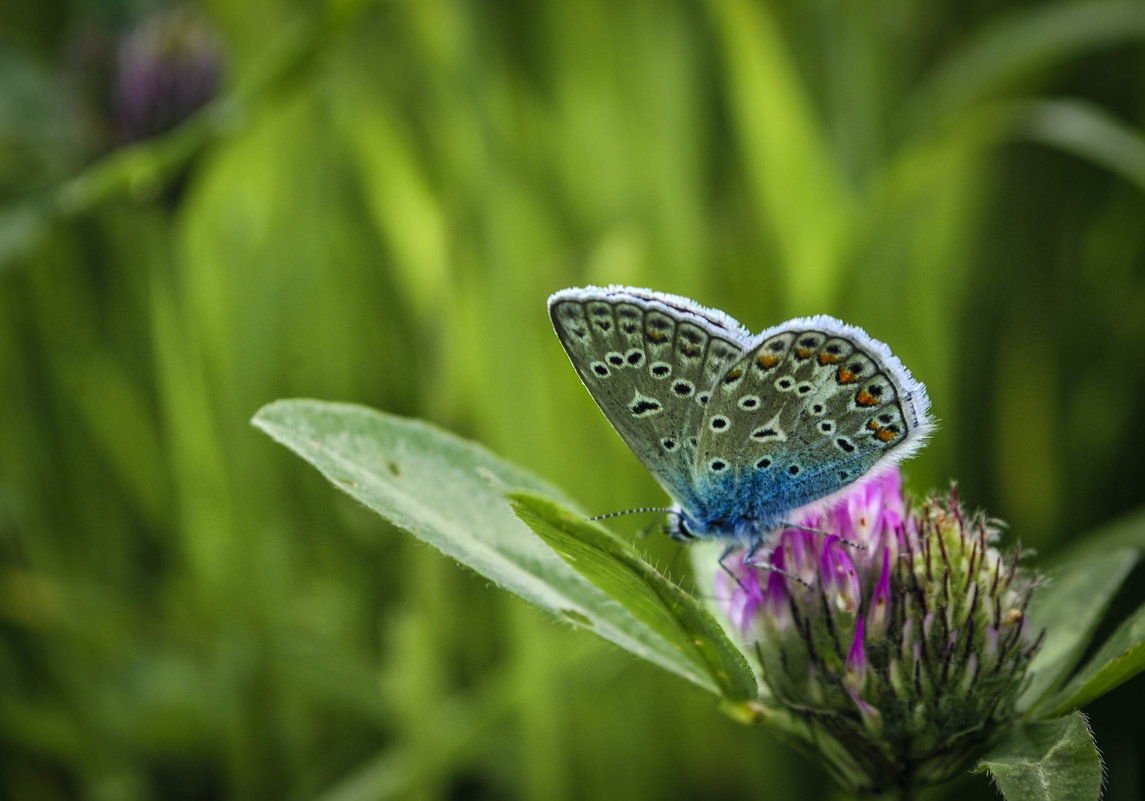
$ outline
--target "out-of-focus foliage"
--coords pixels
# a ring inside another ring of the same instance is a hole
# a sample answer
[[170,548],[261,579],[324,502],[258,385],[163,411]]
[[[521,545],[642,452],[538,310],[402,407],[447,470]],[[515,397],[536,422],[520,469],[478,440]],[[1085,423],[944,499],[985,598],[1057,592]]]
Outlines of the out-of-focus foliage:
[[[1050,552],[1142,503],[1137,422],[1145,417],[1145,7],[1138,2],[969,3],[878,0],[874,2],[544,3],[329,1],[206,2],[226,71],[219,100],[170,134],[117,151],[99,122],[102,56],[148,3],[6,3],[0,35],[0,798],[171,799],[589,798],[820,797],[826,779],[761,733],[726,721],[689,685],[556,624],[376,521],[247,425],[261,404],[286,395],[348,400],[430,420],[483,442],[604,511],[661,503],[663,496],[595,410],[560,351],[543,309],[551,290],[584,283],[631,283],[692,296],[758,329],[799,313],[834,313],[888,342],[929,388],[942,428],[906,472],[917,490],[959,479],[961,498],[1007,520],[1025,544]],[[1109,765],[1109,800],[1141,796],[1140,678],[1092,716]],[[643,542],[665,566],[680,556],[666,537]],[[984,780],[968,780],[959,795],[992,793]]]

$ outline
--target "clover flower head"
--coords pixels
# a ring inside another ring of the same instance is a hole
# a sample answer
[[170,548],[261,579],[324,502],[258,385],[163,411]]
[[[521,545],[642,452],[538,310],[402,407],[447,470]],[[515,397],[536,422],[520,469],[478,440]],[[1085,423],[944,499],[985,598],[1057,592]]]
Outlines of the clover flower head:
[[838,505],[824,513],[806,513],[777,534],[770,557],[755,557],[751,566],[729,554],[717,578],[717,593],[730,622],[759,660],[766,686],[776,700],[820,730],[820,741],[842,746],[823,749],[840,780],[859,791],[877,791],[903,782],[905,771],[912,783],[937,783],[964,769],[994,732],[1011,719],[1029,662],[1039,645],[1025,613],[1035,578],[1018,564],[1018,551],[1005,554],[997,548],[998,532],[988,519],[963,513],[953,493],[913,506],[906,501],[897,469],[859,483]]

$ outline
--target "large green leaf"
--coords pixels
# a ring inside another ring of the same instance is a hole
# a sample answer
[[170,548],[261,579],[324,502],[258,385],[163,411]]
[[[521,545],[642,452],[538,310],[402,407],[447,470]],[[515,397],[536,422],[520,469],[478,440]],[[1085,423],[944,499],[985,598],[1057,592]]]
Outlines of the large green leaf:
[[1101,793],[1103,770],[1102,762],[1085,718],[1078,712],[1067,717],[1030,723],[1016,731],[987,754],[978,765],[977,770],[990,772],[1007,801],[1097,801]]
[[511,492],[515,512],[571,566],[670,643],[682,655],[711,677],[723,695],[733,701],[753,700],[758,692],[756,681],[744,656],[728,639],[719,624],[692,596],[662,574],[640,556],[631,545],[597,524],[545,497],[526,492]]
[[1092,658],[1050,703],[1053,715],[1081,707],[1125,682],[1145,669],[1145,604],[1128,617]]
[[1050,571],[1046,579],[1036,590],[1030,606],[1030,616],[1036,630],[1046,629],[1046,637],[1030,668],[1031,681],[1023,696],[1023,709],[1032,706],[1061,684],[1080,659],[1110,601],[1137,561],[1137,552],[1129,548],[1120,548],[1109,552],[1094,553],[1065,563],[1058,569]]
[[483,448],[420,421],[391,416],[359,406],[307,400],[286,400],[270,404],[258,412],[251,422],[317,468],[338,487],[390,521],[501,586],[549,612],[579,626],[590,628],[619,646],[718,694],[717,684],[690,654],[685,654],[571,568],[514,516],[503,494],[507,488],[526,488],[562,499],[560,492]]

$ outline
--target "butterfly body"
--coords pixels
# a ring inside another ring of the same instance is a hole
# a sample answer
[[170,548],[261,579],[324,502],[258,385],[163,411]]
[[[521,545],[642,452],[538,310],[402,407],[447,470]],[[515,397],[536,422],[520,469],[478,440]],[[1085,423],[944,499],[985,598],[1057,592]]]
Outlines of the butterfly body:
[[827,316],[797,318],[753,336],[725,313],[705,308],[685,298],[638,288],[612,286],[561,290],[548,299],[555,331],[587,389],[612,425],[675,502],[677,538],[719,539],[755,548],[805,506],[828,503],[858,479],[891,466],[917,450],[932,427],[926,390],[885,346],[859,329]]

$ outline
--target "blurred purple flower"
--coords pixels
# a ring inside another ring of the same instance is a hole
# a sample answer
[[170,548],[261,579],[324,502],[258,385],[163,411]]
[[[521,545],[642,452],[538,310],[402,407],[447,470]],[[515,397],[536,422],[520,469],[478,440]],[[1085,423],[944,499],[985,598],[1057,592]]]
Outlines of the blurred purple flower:
[[121,140],[128,143],[156,136],[170,130],[207,104],[218,93],[222,72],[222,53],[217,39],[207,20],[191,6],[174,6],[144,19],[120,41],[117,57],[117,68],[112,91],[112,100],[117,131]]

